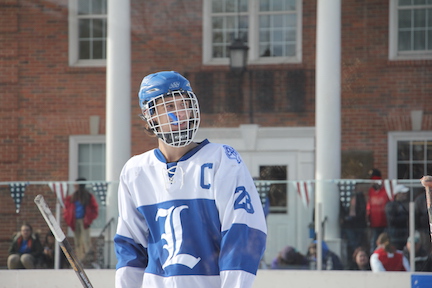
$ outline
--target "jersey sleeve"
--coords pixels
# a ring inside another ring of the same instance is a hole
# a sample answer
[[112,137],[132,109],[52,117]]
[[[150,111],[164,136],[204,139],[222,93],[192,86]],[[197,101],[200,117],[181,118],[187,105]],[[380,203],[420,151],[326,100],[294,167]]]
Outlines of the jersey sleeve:
[[117,229],[114,239],[114,243],[117,260],[115,280],[116,284],[116,288],[131,287],[141,287],[144,271],[148,263],[147,246],[148,227],[144,218],[137,210],[132,197],[125,180],[126,176],[122,175],[120,181],[118,192],[118,199],[119,215]]
[[[220,217],[222,237],[219,264],[222,287],[251,287],[265,249],[267,229],[262,205],[257,191],[252,178],[246,166],[237,152],[232,148],[228,146],[224,146],[224,150],[221,154],[220,162],[215,175],[215,197]],[[238,286],[232,284],[238,282]]]

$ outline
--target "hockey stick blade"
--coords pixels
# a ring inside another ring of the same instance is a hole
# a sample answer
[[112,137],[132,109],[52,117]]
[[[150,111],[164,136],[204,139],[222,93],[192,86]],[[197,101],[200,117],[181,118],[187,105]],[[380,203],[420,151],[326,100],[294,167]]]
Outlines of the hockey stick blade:
[[79,260],[75,254],[72,247],[67,239],[60,226],[53,215],[45,200],[40,194],[35,197],[34,201],[36,204],[54,236],[59,243],[62,250],[74,271],[75,271],[84,288],[93,288],[93,287],[82,266]]
[[428,176],[424,176],[420,179],[421,183],[425,188],[426,198],[427,208],[429,219],[429,223],[431,238],[431,242],[432,240],[432,190],[431,192],[432,184],[432,176],[426,175]]

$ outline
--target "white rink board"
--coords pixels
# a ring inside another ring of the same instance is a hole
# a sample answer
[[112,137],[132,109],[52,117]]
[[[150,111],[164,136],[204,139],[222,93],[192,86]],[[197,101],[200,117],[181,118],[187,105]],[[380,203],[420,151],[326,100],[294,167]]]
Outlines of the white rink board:
[[[256,280],[254,284],[253,288],[284,288],[288,287],[303,288],[336,288],[340,287],[363,288],[379,287],[384,288],[388,287],[395,288],[411,288],[411,273],[407,272],[384,272],[380,273],[353,271],[322,271],[282,270],[259,270]],[[0,270],[0,288],[82,288],[81,283],[73,270],[49,270],[41,269],[39,270]],[[86,273],[92,283],[94,288],[114,288],[114,281],[115,269],[98,270],[88,269]],[[418,274],[431,275],[432,278],[432,273],[415,273]]]

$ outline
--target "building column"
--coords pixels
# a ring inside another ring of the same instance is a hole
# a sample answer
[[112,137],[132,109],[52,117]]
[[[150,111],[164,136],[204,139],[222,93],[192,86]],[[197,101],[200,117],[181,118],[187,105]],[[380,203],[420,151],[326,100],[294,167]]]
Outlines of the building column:
[[[116,225],[118,217],[117,198],[117,193],[119,177],[122,168],[131,155],[131,89],[130,85],[131,77],[131,37],[130,0],[124,0],[120,1],[112,0],[108,0],[107,41],[106,94],[106,181],[113,183],[108,186],[107,198],[106,220],[113,218]],[[111,235],[106,235],[106,248],[108,248],[110,268],[114,268],[116,261],[113,251],[113,245],[112,240],[115,233],[115,225],[111,225]]]
[[339,217],[339,193],[337,184],[331,179],[340,179],[341,175],[341,66],[341,0],[318,0],[317,7],[316,62],[316,167],[316,204],[322,203],[322,212],[321,219],[325,221],[324,228],[324,241],[331,241],[340,238],[340,233],[338,217]]

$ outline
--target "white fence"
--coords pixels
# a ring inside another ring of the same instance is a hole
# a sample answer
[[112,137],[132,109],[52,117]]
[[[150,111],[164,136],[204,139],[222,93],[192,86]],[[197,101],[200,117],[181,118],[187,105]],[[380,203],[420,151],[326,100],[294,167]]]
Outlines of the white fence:
[[[428,288],[432,287],[432,273],[389,272],[378,273],[357,271],[316,271],[294,270],[259,270],[253,288],[284,288],[288,287],[303,288],[336,288],[340,287],[361,288],[372,288],[376,287],[383,288]],[[82,286],[78,278],[72,269],[64,270],[0,270],[0,288],[81,288]],[[115,269],[101,269],[99,270],[91,269],[86,272],[94,288],[114,288]]]

